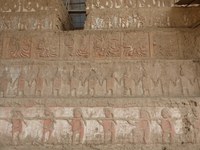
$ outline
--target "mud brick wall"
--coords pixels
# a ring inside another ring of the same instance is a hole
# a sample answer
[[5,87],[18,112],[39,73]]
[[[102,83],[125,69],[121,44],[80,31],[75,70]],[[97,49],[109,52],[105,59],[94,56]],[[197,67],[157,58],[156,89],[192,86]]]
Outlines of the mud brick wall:
[[200,68],[199,63],[194,61],[188,60],[173,61],[167,60],[154,61],[139,61],[117,62],[44,62],[46,61],[37,62],[33,61],[29,62],[24,61],[20,62],[1,61],[0,84],[1,90],[0,96],[4,98],[21,97],[25,98],[30,97],[80,97],[99,97],[104,98],[117,97],[115,98],[124,97],[162,97],[200,96],[200,77],[199,79]]
[[116,31],[112,32],[108,31],[84,31],[62,32],[29,32],[27,35],[27,32],[0,32],[0,51],[2,59],[29,59],[52,60],[66,60],[70,61],[75,60],[83,60],[87,61],[96,60],[133,60],[140,59],[138,60],[161,59],[200,59],[200,53],[199,48],[200,38],[199,31],[197,30],[179,29],[181,30],[169,29],[157,29],[156,31],[152,30],[138,30]]
[[[46,0],[0,0],[0,26],[0,150],[47,150],[97,150],[186,150],[190,149],[199,150],[200,144],[200,28],[193,29],[189,28],[199,20],[199,7],[183,8],[174,8],[174,0],[87,0],[87,7],[88,18],[85,25],[87,29],[80,31],[56,31],[57,29],[62,30],[66,20],[66,14],[60,1]],[[41,18],[45,19],[40,23]]]
[[54,29],[55,30],[59,30],[68,29],[69,27],[69,23],[67,20],[68,14],[64,5],[61,0],[5,0],[1,0],[0,3],[0,31],[21,30],[50,30]]
[[199,19],[200,11],[199,7],[184,8],[180,7],[174,7],[174,0],[123,0],[125,1],[119,0],[104,0],[100,1],[96,0],[92,1],[88,0],[87,3],[87,15],[88,13],[87,20],[85,26],[86,29],[93,29],[97,30],[108,29],[117,29],[144,28],[149,27],[147,28],[160,27],[169,28],[174,27],[192,27]]

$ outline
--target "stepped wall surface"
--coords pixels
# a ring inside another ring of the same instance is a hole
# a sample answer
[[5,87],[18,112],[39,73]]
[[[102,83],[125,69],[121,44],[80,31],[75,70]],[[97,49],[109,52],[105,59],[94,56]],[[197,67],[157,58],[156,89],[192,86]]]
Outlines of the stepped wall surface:
[[84,30],[74,31],[65,31],[69,26],[67,11],[61,1],[45,0],[0,0],[0,48],[0,150],[34,150],[39,149],[44,150],[48,149],[57,150],[109,150],[113,149],[120,150],[199,150],[200,144],[200,27],[195,28],[200,18],[200,7],[194,7],[187,8],[174,6],[175,0],[126,0],[122,1],[118,0],[87,0],[87,18]]

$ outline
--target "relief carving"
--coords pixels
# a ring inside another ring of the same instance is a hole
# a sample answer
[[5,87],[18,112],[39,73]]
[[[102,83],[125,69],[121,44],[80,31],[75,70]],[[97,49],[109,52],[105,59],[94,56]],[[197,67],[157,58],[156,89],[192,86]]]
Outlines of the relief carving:
[[65,59],[66,58],[73,57],[74,45],[75,45],[74,42],[74,36],[71,34],[69,34],[65,36],[64,39],[64,44],[65,48],[63,54]]
[[85,58],[89,58],[90,54],[90,46],[89,48],[90,44],[90,36],[89,36],[86,34],[77,34],[77,36],[75,36],[75,40],[74,38],[76,44],[74,46],[74,51],[73,55],[76,57]]
[[118,83],[119,85],[119,81],[118,80],[115,74],[117,74],[115,72],[111,71],[105,79],[106,83],[106,95],[109,96],[114,96],[115,92],[114,94],[115,88],[115,84],[117,84]]
[[47,34],[47,38],[42,37],[42,38],[35,39],[34,42],[33,47],[34,45],[34,56],[37,58],[53,58],[58,57],[60,52],[58,51],[60,50],[59,45],[59,40],[58,36],[54,35],[54,37],[52,37],[48,35]]
[[[3,37],[0,33],[1,38],[0,36],[0,60],[2,58],[3,54],[3,38],[1,37]],[[1,24],[0,27],[1,29]]]
[[133,86],[133,81],[131,72],[129,72],[128,70],[126,71],[125,72],[122,79],[121,80],[123,81],[124,91],[124,95],[128,95],[132,96],[134,91],[133,90],[134,84]]
[[187,64],[185,63],[180,66],[181,80],[182,87],[183,93],[183,95],[188,96],[193,95],[195,93],[199,93],[198,84],[198,82],[197,77],[195,72],[196,68],[195,64]]
[[174,5],[175,1],[173,0],[138,0],[138,7],[172,7]]
[[96,57],[98,58],[113,57],[120,57],[121,55],[121,35],[118,31],[118,33],[114,33],[104,34],[96,35],[94,38],[93,45],[93,49],[94,47],[95,52],[94,52]]
[[102,9],[117,8],[123,8],[121,7],[131,8],[136,7],[136,0],[122,0],[124,1],[118,0],[94,0],[89,3],[89,0],[87,2],[88,9]]
[[77,70],[74,66],[72,73],[71,73],[69,78],[70,92],[70,96],[75,96],[76,98],[77,94],[77,91],[79,87],[80,79],[79,70]]
[[137,137],[135,137],[137,141],[134,142],[145,144],[148,144],[150,141],[150,137],[151,131],[150,127],[151,123],[151,118],[149,112],[145,110],[140,110],[139,113],[139,119],[140,120],[136,121],[137,122],[133,124],[129,119],[128,122],[130,125],[134,125],[135,127],[135,131],[133,132],[135,132]]
[[[123,56],[127,58],[134,58],[149,57],[150,53],[149,48],[149,43],[148,34],[144,33],[125,33],[123,37],[123,46],[124,50],[123,52]],[[138,42],[141,41],[143,42]]]
[[99,83],[99,86],[101,84],[99,80],[98,75],[95,69],[92,69],[90,72],[89,76],[86,78],[84,84],[87,80],[88,82],[88,95],[91,96],[95,96],[96,94],[96,87]]
[[1,1],[0,4],[0,8],[2,12],[15,12],[19,11],[20,4],[19,0],[8,0],[6,1]]
[[[68,123],[71,125],[72,129],[72,144],[74,144],[78,142],[79,144],[83,144],[84,134],[85,136],[85,130],[86,122],[83,117],[82,110],[79,108],[75,108],[73,111],[73,117],[71,121],[68,120]],[[76,136],[77,137],[78,134],[78,140],[77,140]]]
[[160,123],[159,121],[158,123],[161,127],[162,131],[162,141],[163,143],[167,143],[167,142],[169,138],[169,142],[172,143],[174,142],[175,134],[176,134],[173,121],[173,118],[172,118],[170,110],[168,108],[164,108],[163,110],[162,108],[161,114],[162,118]]
[[18,109],[13,109],[11,112],[11,117],[12,118],[8,119],[5,120],[12,124],[12,130],[11,128],[12,138],[12,143],[15,145],[21,145],[22,143],[21,137],[23,130],[23,124],[27,126],[29,125],[25,122],[24,117],[21,111],[17,110]]
[[96,57],[100,57],[100,58],[105,56],[106,51],[108,47],[106,40],[107,39],[107,35],[105,34],[104,34],[98,33],[100,34],[96,34],[92,36],[93,46],[94,53]]
[[192,112],[194,116],[194,121],[193,119],[191,123],[194,131],[194,141],[195,143],[199,143],[200,141],[199,142],[200,134],[200,113],[198,109],[193,108],[192,111]]
[[19,76],[16,81],[17,81],[17,95],[20,96],[20,95],[25,96],[25,92],[26,84],[27,80],[26,82],[26,75],[24,70],[22,69]]
[[62,79],[61,74],[58,68],[57,69],[56,73],[53,79],[53,83],[52,88],[53,86],[52,93],[55,97],[56,96],[60,96],[62,81]]
[[103,125],[104,135],[104,142],[107,143],[115,143],[116,135],[116,127],[115,127],[117,124],[116,120],[114,119],[114,115],[112,109],[108,108],[104,108],[104,112],[105,118],[106,119],[98,120],[98,122],[102,127]]
[[[46,95],[57,97],[67,97],[88,96],[93,97],[98,96],[102,97],[129,96],[133,97],[144,96],[180,96],[184,94],[186,96],[199,96],[199,79],[197,73],[197,67],[196,63],[188,62],[182,63],[180,60],[179,63],[158,61],[149,63],[149,61],[145,61],[141,62],[139,61],[132,63],[109,63],[89,64],[85,63],[81,64],[73,65],[69,63],[64,64],[59,67],[48,65],[44,68],[37,65],[30,65],[22,67],[17,67],[18,71],[17,73],[9,72],[5,70],[1,77],[1,95],[5,97],[11,96],[29,97],[34,95],[42,97]],[[13,70],[11,65],[7,70]],[[14,80],[12,82],[11,76]],[[66,93],[62,92],[66,91]]]
[[[54,113],[50,111],[50,110],[46,108],[44,111],[44,117],[45,117],[43,121],[43,128],[42,139],[42,143],[46,143],[45,142],[50,140],[52,136],[52,134],[54,130],[54,125],[56,122],[55,118]],[[48,135],[48,136],[46,139],[46,135]]]
[[163,33],[155,33],[153,36],[153,47],[154,53],[153,51],[153,56],[157,58],[179,58],[180,56],[179,42],[177,37],[178,37],[176,33],[165,33],[161,32]]
[[38,5],[37,0],[33,1],[35,0],[24,0],[23,2],[23,6],[24,10],[29,11],[27,12],[32,12],[36,11],[38,6],[36,5]]
[[[96,107],[80,107],[82,108],[64,106],[60,107],[43,107],[38,105],[35,107],[21,107],[17,109],[13,109],[10,107],[2,108],[1,106],[0,111],[2,111],[0,121],[1,127],[0,132],[5,138],[11,137],[14,145],[29,144],[43,144],[56,145],[66,141],[68,144],[78,145],[89,144],[93,145],[99,144],[108,146],[113,145],[130,144],[130,143],[134,137],[134,145],[154,144],[160,144],[160,135],[162,135],[163,144],[177,145],[182,144],[182,140],[179,141],[179,136],[183,137],[184,133],[182,132],[183,124],[182,120],[183,118],[182,114],[177,108],[149,107],[141,108],[143,107],[135,107],[129,106],[125,108],[117,107],[118,108]],[[199,121],[198,116],[194,118],[190,117],[193,121],[193,127],[198,131]],[[8,123],[12,123],[10,127],[12,135],[7,132],[8,127]],[[159,119],[156,117],[160,112],[161,109],[161,118]],[[11,117],[7,117],[7,111],[11,112]],[[26,112],[26,117],[22,114]],[[160,124],[161,130],[158,128]],[[24,128],[25,124],[28,128]]]
[[158,95],[162,95],[162,91],[157,90],[160,89],[161,89],[161,79],[162,69],[159,63],[150,64],[146,63],[144,63],[143,66],[144,73],[143,76],[143,93],[144,91],[143,95],[145,96],[146,95],[151,96]]
[[180,66],[177,62],[177,64],[171,63],[167,63],[169,64],[163,64],[163,67],[161,67],[166,69],[162,69],[161,83],[162,85],[162,92],[164,96],[175,95],[173,96],[178,95],[182,95],[182,91],[180,75]]
[[39,96],[39,97],[43,96],[43,89],[45,84],[47,84],[47,81],[44,76],[41,70],[39,68],[36,76],[30,84],[31,85],[28,85],[32,87],[34,82],[35,87],[34,88],[34,94],[35,96]]
[[27,37],[22,37],[24,38],[18,37],[9,37],[11,38],[6,38],[4,41],[4,50],[7,50],[3,52],[7,53],[7,57],[16,58],[30,58],[31,56],[31,51],[32,39]]
[[12,83],[12,78],[10,77],[10,73],[7,71],[5,69],[0,77],[0,91],[1,97],[6,97],[7,95],[9,85]]
[[121,55],[121,34],[119,33],[112,33],[108,35],[108,39],[109,43],[108,45],[108,49],[106,53],[106,56],[109,57],[120,57]]

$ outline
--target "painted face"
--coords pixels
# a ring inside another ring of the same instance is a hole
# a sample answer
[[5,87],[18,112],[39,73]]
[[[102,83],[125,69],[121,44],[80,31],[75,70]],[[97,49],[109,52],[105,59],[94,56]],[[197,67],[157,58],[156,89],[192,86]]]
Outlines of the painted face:
[[104,109],[104,113],[106,118],[112,118],[112,114],[110,110],[108,109]]
[[75,109],[74,112],[74,117],[77,118],[81,118],[82,114],[80,111],[81,110]]
[[163,109],[161,113],[161,116],[164,118],[170,118],[171,115],[170,114],[169,110],[165,109]]

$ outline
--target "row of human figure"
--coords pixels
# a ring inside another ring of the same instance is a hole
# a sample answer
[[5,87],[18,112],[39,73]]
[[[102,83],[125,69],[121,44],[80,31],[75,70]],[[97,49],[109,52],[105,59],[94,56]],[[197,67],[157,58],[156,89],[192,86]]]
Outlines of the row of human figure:
[[[23,70],[21,71],[16,79],[11,78],[12,74],[6,71],[4,71],[0,77],[0,93],[1,97],[5,97],[10,94],[8,94],[8,89],[17,86],[17,92],[11,92],[16,94],[16,96],[29,96],[24,92],[29,90],[34,89],[34,95],[42,97],[45,94],[43,92],[46,86],[51,86],[51,91],[48,92],[55,96],[62,96],[63,87],[68,85],[69,96],[78,96],[80,86],[87,90],[87,96],[94,96],[98,95],[97,87],[105,87],[105,91],[106,93],[102,96],[114,96],[116,92],[116,86],[120,87],[121,92],[121,96],[160,96],[162,95],[167,96],[171,95],[170,88],[176,89],[175,94],[173,95],[198,96],[200,88],[200,79],[196,73],[194,72],[187,73],[187,70],[182,71],[183,73],[178,74],[173,71],[174,74],[168,76],[168,73],[164,74],[159,70],[157,70],[157,74],[154,72],[141,71],[141,70],[136,73],[132,73],[131,71],[126,71],[119,76],[117,72],[114,71],[106,74],[107,75],[102,75],[94,69],[84,74],[77,70],[69,71],[60,71],[57,69],[56,73],[46,74],[39,70],[37,74],[33,76],[32,74]],[[141,93],[137,94],[136,89],[140,89]],[[179,70],[174,70],[177,72]]]
[[[72,134],[71,143],[74,144],[78,142],[79,143],[83,144],[84,142],[84,138],[86,134],[85,131],[85,127],[90,128],[87,124],[86,118],[84,118],[81,108],[74,108],[73,113],[73,117],[70,119],[66,119],[66,120],[71,127]],[[103,109],[105,117],[105,118],[98,119],[94,119],[103,127],[104,135],[104,141],[105,143],[109,142],[114,143],[116,142],[116,136],[118,131],[116,129],[117,124],[117,119],[115,119],[114,114],[112,108],[105,108]],[[129,125],[132,125],[136,127],[136,130],[140,132],[141,139],[142,139],[141,143],[145,144],[149,143],[150,139],[151,129],[150,130],[151,122],[151,117],[148,111],[144,110],[140,110],[139,118],[137,121],[133,122],[133,120],[128,119],[124,118]],[[162,118],[156,122],[160,125],[160,126],[162,130],[162,142],[165,143],[169,143],[167,142],[173,143],[174,141],[175,136],[176,132],[175,131],[175,127],[171,113],[168,108],[164,108],[161,112],[161,114]],[[22,141],[20,137],[23,131],[23,124],[28,125],[25,118],[20,110],[12,110],[12,115],[10,119],[4,119],[12,124],[12,139],[14,144],[18,144]],[[42,119],[42,124],[43,128],[41,142],[44,143],[52,138],[52,135],[54,131],[54,126],[57,120],[56,119],[53,112],[46,108],[44,111],[44,118],[40,118]]]

